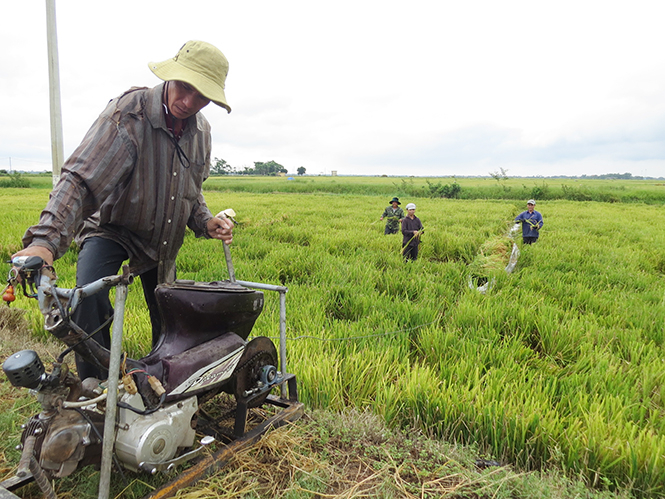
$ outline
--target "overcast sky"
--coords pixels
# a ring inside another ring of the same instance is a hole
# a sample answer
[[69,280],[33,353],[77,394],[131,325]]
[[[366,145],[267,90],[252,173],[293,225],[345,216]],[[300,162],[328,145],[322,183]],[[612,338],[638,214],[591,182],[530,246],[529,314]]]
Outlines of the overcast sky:
[[[309,174],[416,175],[484,175],[504,169],[511,176],[625,173],[665,177],[665,1],[655,0],[401,1],[229,1],[56,0],[56,7],[65,157],[71,153],[109,100],[132,86],[153,86],[160,83],[146,65],[173,57],[184,42],[193,38],[210,42],[222,50],[231,64],[225,92],[233,113],[211,104],[203,111],[213,127],[213,157],[222,158],[239,170],[258,161],[276,161],[293,173],[302,165]],[[37,0],[1,2],[0,92],[3,116],[0,122],[0,168],[21,169],[51,170],[45,1]]]

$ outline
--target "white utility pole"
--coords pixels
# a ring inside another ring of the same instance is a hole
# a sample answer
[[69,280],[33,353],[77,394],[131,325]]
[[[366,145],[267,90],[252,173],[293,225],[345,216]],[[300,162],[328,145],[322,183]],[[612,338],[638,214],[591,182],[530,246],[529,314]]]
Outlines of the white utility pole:
[[61,168],[64,161],[63,154],[63,141],[61,107],[58,51],[55,6],[55,0],[46,0],[47,36],[49,77],[50,117],[51,129],[52,169],[53,175],[53,186],[55,187],[60,178]]

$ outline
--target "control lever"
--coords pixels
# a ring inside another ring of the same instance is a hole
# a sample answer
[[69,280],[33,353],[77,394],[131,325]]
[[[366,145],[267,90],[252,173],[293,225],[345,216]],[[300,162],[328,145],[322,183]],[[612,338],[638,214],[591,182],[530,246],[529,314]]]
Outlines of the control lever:
[[[222,243],[224,250],[225,258],[230,282],[235,283],[236,279],[229,246],[225,243]],[[222,219],[229,219],[233,222],[235,222],[234,218],[236,214],[234,210],[230,208],[222,211],[217,214],[216,217]]]

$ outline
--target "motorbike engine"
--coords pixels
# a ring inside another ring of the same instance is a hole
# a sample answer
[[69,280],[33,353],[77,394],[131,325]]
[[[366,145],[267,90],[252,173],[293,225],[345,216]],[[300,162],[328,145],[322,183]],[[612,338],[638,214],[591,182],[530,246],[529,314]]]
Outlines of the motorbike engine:
[[[158,411],[145,415],[138,414],[128,409],[120,409],[118,428],[115,446],[116,454],[125,467],[137,471],[142,468],[148,470],[152,468],[151,464],[163,463],[173,458],[179,448],[193,446],[195,438],[193,419],[198,408],[197,398],[195,396],[163,406]],[[142,401],[138,394],[132,395],[124,394],[122,401],[135,407],[142,407]]]
[[[148,470],[155,464],[163,463],[173,458],[179,448],[192,447],[195,439],[193,419],[198,408],[197,397],[191,397],[180,402],[168,404],[152,414],[138,414],[126,408],[118,409],[118,428],[115,445],[116,456],[124,467],[136,471],[142,468]],[[33,416],[26,426],[23,436],[24,443],[29,435],[36,437],[35,453],[42,468],[51,478],[68,476],[78,468],[92,464],[99,464],[101,456],[101,441],[99,437],[103,431],[104,414],[91,406],[79,410],[63,409]],[[138,408],[143,406],[139,395],[124,394],[122,401]]]
[[101,441],[96,436],[89,421],[94,421],[101,426],[103,422],[103,417],[96,416],[87,419],[78,412],[73,410],[62,410],[48,418],[44,418],[44,413],[32,418],[24,435],[24,438],[31,434],[37,436],[37,444],[35,448],[38,452],[40,467],[51,477],[64,477],[69,475],[79,467],[99,462],[101,450]]

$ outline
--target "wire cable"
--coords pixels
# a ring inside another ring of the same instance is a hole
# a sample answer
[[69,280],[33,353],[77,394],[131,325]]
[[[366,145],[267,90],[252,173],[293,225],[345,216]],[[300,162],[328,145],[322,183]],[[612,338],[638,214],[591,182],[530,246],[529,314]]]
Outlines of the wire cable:
[[[354,340],[389,336],[411,331],[439,322],[442,319],[440,318],[433,321],[410,328],[396,331],[374,334],[341,338],[322,338],[309,335],[305,335],[294,337],[288,337],[285,339],[290,340],[312,339],[320,341],[349,341]],[[268,337],[271,339],[279,339],[279,337]]]

